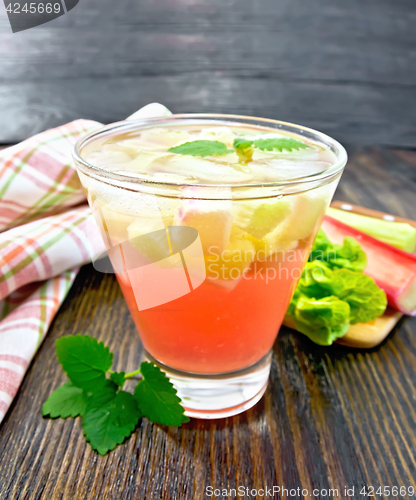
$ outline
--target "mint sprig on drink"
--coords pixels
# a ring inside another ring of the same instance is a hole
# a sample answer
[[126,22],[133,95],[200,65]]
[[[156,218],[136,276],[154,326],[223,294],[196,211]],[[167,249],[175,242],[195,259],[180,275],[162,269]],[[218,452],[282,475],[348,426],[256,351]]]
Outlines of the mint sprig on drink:
[[221,156],[230,153],[234,152],[234,150],[228,149],[225,143],[219,141],[203,140],[194,140],[196,141],[187,142],[178,146],[172,147],[167,151],[177,154],[188,155],[205,157],[206,156]]
[[290,151],[309,148],[310,146],[300,141],[290,138],[267,138],[251,140],[245,137],[236,137],[233,142],[233,149],[229,149],[225,143],[219,141],[203,140],[198,140],[192,141],[170,148],[168,152],[185,155],[199,156],[203,157],[208,156],[221,156],[236,152],[241,162],[248,163],[252,160],[253,153],[255,148],[262,150],[283,152],[285,150]]
[[[85,437],[93,449],[104,455],[123,442],[135,429],[141,417],[146,417],[153,422],[165,425],[180,426],[190,419],[184,415],[184,409],[175,389],[169,379],[158,367],[151,363],[143,362],[138,370],[130,373],[111,371],[113,356],[108,347],[87,335],[65,336],[56,341],[57,357],[70,380],[54,391],[43,405],[42,414],[51,418],[81,417]],[[140,374],[142,378],[136,386],[133,394],[122,389],[125,381]]]
[[234,139],[233,144],[234,149],[238,156],[240,161],[244,163],[248,163],[252,161],[252,157],[254,152],[254,141],[242,137]]
[[294,150],[305,149],[311,147],[300,141],[290,138],[268,138],[260,139],[262,138],[254,140],[254,147],[263,150],[284,152],[282,151],[286,150],[290,152]]

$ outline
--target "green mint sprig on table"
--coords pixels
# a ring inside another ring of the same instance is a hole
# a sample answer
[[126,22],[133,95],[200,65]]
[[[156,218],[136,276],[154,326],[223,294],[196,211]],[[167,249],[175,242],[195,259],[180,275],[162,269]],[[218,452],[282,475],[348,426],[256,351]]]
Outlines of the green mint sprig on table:
[[[70,380],[54,391],[43,405],[42,412],[43,417],[58,418],[76,417],[81,416],[84,434],[93,449],[104,455],[123,442],[135,429],[141,417],[146,417],[153,422],[164,425],[179,426],[190,419],[184,415],[184,409],[175,389],[169,379],[158,367],[151,363],[143,362],[139,370],[129,373],[111,371],[113,356],[108,347],[87,335],[65,336],[56,341],[57,357]],[[123,390],[125,381],[141,373],[142,378],[135,387],[134,394]]]
[[220,141],[202,140],[198,140],[192,141],[170,148],[168,152],[185,155],[199,156],[203,157],[208,156],[222,156],[231,153],[237,153],[240,161],[244,163],[249,163],[252,159],[254,148],[262,150],[283,152],[285,150],[289,151],[309,148],[310,146],[291,138],[268,138],[252,140],[244,137],[236,137],[233,142],[233,149],[228,149],[226,144]]

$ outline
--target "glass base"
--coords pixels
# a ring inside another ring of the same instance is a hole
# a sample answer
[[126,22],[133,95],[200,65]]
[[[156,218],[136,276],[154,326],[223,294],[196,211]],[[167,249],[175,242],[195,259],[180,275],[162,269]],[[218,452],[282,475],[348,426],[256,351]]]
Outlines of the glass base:
[[144,350],[144,358],[153,363],[166,373],[177,390],[185,410],[186,415],[193,418],[210,419],[229,417],[240,413],[252,407],[260,400],[266,389],[268,382],[271,363],[271,351],[255,364],[243,370],[221,374],[196,374],[179,371],[162,364],[156,360]]

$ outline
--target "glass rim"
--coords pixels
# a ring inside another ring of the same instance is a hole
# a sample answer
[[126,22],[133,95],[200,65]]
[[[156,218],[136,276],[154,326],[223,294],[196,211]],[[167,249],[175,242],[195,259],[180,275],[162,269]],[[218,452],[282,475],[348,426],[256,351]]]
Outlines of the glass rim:
[[[207,113],[188,113],[184,114],[173,114],[166,116],[141,118],[116,122],[105,125],[81,137],[72,148],[72,158],[86,169],[85,174],[91,173],[98,180],[108,183],[108,179],[123,183],[127,182],[140,185],[144,184],[152,187],[181,188],[185,187],[211,189],[227,188],[236,189],[253,189],[295,186],[299,184],[312,183],[324,184],[341,173],[347,161],[348,157],[346,150],[339,142],[328,135],[311,128],[284,121],[243,115]],[[303,135],[305,132],[312,135],[312,140],[322,143],[330,147],[331,151],[335,153],[337,161],[327,169],[322,172],[314,173],[290,179],[266,182],[251,182],[238,184],[228,183],[194,183],[174,181],[162,181],[148,178],[143,174],[136,174],[132,176],[116,173],[94,165],[85,160],[81,154],[81,150],[86,144],[106,135],[110,135],[115,132],[131,131],[137,129],[177,122],[179,120],[205,120],[212,121],[227,122],[227,120],[244,125],[248,123],[267,126],[271,129],[280,129]]]

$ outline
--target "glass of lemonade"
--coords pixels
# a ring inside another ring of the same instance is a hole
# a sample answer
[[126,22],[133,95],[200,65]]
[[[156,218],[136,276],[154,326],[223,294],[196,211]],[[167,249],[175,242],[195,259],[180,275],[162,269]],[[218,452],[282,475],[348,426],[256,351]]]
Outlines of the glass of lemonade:
[[271,361],[271,350],[314,239],[346,163],[347,153],[338,142],[317,131],[279,121],[239,116],[192,114],[121,122],[107,126],[81,139],[73,150],[79,175],[104,240],[116,275],[143,344],[146,358],[164,370],[176,387],[189,416],[203,418],[217,418],[236,414],[254,405],[261,397],[267,386]]

